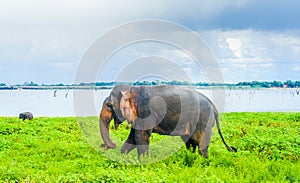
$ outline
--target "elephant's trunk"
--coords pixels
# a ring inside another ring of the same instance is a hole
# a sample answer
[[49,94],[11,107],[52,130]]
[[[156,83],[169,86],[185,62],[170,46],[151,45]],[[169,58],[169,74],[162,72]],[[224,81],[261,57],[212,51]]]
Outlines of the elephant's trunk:
[[105,151],[106,150],[110,148],[115,148],[116,146],[116,144],[111,141],[109,134],[109,128],[110,122],[112,118],[112,113],[107,107],[103,106],[102,111],[101,109],[99,124],[100,122],[100,130],[101,136],[104,142],[105,147]]

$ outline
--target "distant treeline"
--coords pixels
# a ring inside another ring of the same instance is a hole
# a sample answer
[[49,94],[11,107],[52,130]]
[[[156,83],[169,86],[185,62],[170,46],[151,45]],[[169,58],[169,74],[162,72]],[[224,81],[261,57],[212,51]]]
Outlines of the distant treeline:
[[238,88],[243,88],[247,87],[252,88],[300,88],[300,81],[294,81],[288,80],[284,82],[280,81],[261,81],[241,82],[233,84],[229,83],[216,83],[200,82],[192,83],[185,81],[172,81],[168,82],[156,80],[154,81],[137,81],[133,83],[131,82],[93,82],[89,83],[71,84],[72,85],[64,84],[53,84],[47,85],[45,84],[39,85],[33,82],[26,82],[23,84],[14,85],[8,86],[4,83],[0,83],[0,89],[5,90],[5,89],[9,90],[14,89],[67,89],[89,89],[93,88],[104,89],[110,88],[116,85],[123,84],[127,84],[137,86],[146,85],[144,86],[165,85],[187,86],[204,87],[215,87]]

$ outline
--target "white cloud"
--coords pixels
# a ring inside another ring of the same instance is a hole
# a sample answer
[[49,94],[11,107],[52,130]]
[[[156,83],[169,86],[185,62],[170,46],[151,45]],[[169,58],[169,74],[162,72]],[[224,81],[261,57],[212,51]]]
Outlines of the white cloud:
[[233,53],[237,58],[241,58],[242,57],[242,53],[241,48],[242,44],[240,40],[235,38],[226,38],[226,42],[228,43],[229,47]]
[[[294,31],[277,32],[273,31],[263,31],[248,29],[246,30],[208,30],[204,32],[199,32],[204,38],[218,59],[224,75],[225,80],[235,81],[246,80],[272,80],[282,78],[281,80],[285,80],[289,78],[296,78],[295,72],[299,69],[300,61],[300,32],[296,30]],[[284,72],[289,72],[285,74]]]
[[[300,66],[295,66],[294,68],[293,66],[293,71],[298,72],[300,72]],[[299,65],[300,65],[300,64],[299,63]]]
[[300,48],[300,32],[282,32],[262,31],[250,30],[230,30],[226,31],[218,30],[208,30],[203,33],[199,32],[204,38],[216,55],[219,58],[223,60],[229,59],[232,63],[235,59],[237,62],[244,59],[246,63],[247,62],[280,62],[284,61],[287,57],[291,57],[295,61],[300,61],[300,55],[298,51]]
[[[292,34],[279,34],[270,38],[270,43],[273,44],[274,47],[276,51],[276,53],[273,53],[278,57],[284,57],[287,59],[299,58],[297,59],[300,60],[300,35],[299,37],[300,32],[297,33],[299,33],[298,36],[296,36]],[[282,49],[282,48],[286,48],[287,49]],[[288,52],[287,50],[288,48]]]
[[77,66],[73,63],[61,62],[57,62],[52,64],[51,65],[56,69],[65,70],[69,70],[71,71],[75,69],[76,67]]

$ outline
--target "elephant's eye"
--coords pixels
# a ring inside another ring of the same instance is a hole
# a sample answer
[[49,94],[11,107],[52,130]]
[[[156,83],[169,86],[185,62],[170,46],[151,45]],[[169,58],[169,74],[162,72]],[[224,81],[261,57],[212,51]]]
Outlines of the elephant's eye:
[[112,104],[111,103],[107,103],[106,105],[111,108],[112,106]]

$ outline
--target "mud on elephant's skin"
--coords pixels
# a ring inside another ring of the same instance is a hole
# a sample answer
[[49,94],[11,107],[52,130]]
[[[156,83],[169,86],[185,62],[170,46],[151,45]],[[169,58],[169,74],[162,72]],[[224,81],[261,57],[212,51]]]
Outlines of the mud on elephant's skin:
[[32,120],[33,118],[33,114],[29,112],[24,112],[19,114],[19,119],[23,119],[23,122],[25,119]]
[[157,133],[163,135],[180,136],[185,143],[187,148],[192,147],[194,152],[198,146],[198,153],[208,158],[208,148],[210,143],[212,128],[216,121],[219,134],[228,151],[237,152],[236,148],[227,145],[221,133],[219,121],[218,112],[214,104],[204,95],[192,89],[172,86],[138,86],[118,85],[113,88],[110,94],[104,101],[101,109],[99,122],[100,126],[100,133],[104,142],[104,146],[106,150],[110,148],[115,148],[116,144],[111,141],[109,134],[109,125],[111,120],[114,119],[116,130],[119,124],[126,120],[131,124],[131,130],[129,135],[121,150],[122,153],[127,153],[136,148],[138,149],[138,157],[142,154],[147,154],[149,146],[151,133]]

